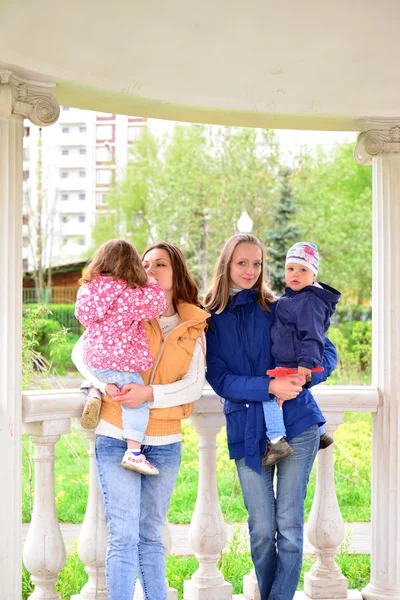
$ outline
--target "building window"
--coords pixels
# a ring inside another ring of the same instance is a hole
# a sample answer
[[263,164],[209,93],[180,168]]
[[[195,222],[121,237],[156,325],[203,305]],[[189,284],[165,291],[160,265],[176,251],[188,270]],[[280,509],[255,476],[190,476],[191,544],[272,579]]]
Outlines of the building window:
[[23,258],[22,264],[24,273],[25,272],[28,271],[28,260],[27,258]]
[[79,177],[81,178],[85,178],[86,176],[86,171],[79,171]]
[[85,223],[86,221],[86,216],[84,215],[79,215],[78,219],[80,223]]
[[25,128],[24,126],[24,137],[29,137],[30,135],[30,127],[26,126]]
[[86,193],[79,193],[79,200],[83,201],[86,200]]
[[111,125],[98,125],[96,129],[97,140],[102,141],[106,141],[107,140],[111,141],[113,137],[113,126]]
[[64,106],[62,107],[62,111],[69,111],[70,109],[70,107]]
[[77,236],[76,241],[77,244],[80,245],[85,245],[85,237],[81,236]]
[[115,113],[99,112],[97,112],[97,117],[104,118],[115,118]]
[[23,181],[27,181],[29,178],[29,170],[24,170],[23,173]]
[[142,135],[143,127],[141,126],[131,126],[129,127],[128,128],[128,142],[132,142],[135,140],[139,139]]
[[61,172],[61,178],[64,179],[68,178],[69,177],[69,173],[64,171],[65,172]]
[[102,207],[100,206],[107,206],[106,196],[106,192],[97,192],[96,195],[96,206]]
[[96,174],[96,182],[99,184],[107,185],[111,184],[112,178],[112,171],[109,169],[97,169]]
[[80,126],[79,128],[79,132],[82,133],[86,133],[87,131],[87,127],[85,126]]
[[69,220],[69,215],[63,215],[62,217],[62,221],[63,223],[67,223]]
[[65,156],[69,155],[69,150],[67,149],[63,149],[62,151],[62,155]]
[[86,155],[87,153],[86,148],[80,148],[79,150],[79,154],[82,155]]
[[96,161],[99,162],[108,162],[111,160],[112,154],[112,150],[109,148],[105,146],[100,146],[96,148]]
[[69,199],[69,197],[68,193],[63,193],[61,196],[62,200],[65,201]]
[[62,129],[62,133],[64,134],[68,134],[69,132],[69,127],[63,127]]

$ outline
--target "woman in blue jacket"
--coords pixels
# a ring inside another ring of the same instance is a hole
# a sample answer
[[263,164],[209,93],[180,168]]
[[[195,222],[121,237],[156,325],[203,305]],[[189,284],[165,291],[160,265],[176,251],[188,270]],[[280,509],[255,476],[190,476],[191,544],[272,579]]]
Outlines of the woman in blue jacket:
[[[302,561],[304,516],[304,501],[309,476],[319,445],[319,426],[325,421],[310,391],[305,386],[305,376],[292,375],[276,379],[269,378],[265,372],[275,366],[271,350],[271,330],[275,317],[275,298],[264,282],[264,254],[262,245],[257,238],[249,234],[237,234],[226,242],[217,264],[212,285],[205,298],[206,307],[212,314],[207,336],[207,379],[217,394],[223,398],[230,458],[235,460],[247,511],[252,556],[262,600],[292,600],[298,584]],[[261,468],[261,460],[266,450],[266,430],[262,403],[276,397],[283,400],[283,412],[288,440],[294,451],[292,456],[271,467]],[[334,346],[326,339],[323,361],[324,372],[313,374],[311,385],[322,382],[336,366],[337,358]],[[275,497],[273,483],[276,468],[278,480]]]

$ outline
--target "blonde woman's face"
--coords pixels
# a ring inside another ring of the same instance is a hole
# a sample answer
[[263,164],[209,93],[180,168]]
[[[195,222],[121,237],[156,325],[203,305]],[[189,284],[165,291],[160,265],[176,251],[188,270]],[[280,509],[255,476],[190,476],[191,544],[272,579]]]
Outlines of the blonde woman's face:
[[262,267],[262,252],[258,245],[243,242],[238,244],[233,253],[230,268],[230,287],[232,288],[244,290],[245,289],[251,289],[257,281],[260,275]]
[[172,292],[173,286],[173,271],[171,261],[168,252],[163,249],[156,248],[149,251],[145,256],[143,260],[143,267],[148,275],[154,277],[159,284],[167,293]]

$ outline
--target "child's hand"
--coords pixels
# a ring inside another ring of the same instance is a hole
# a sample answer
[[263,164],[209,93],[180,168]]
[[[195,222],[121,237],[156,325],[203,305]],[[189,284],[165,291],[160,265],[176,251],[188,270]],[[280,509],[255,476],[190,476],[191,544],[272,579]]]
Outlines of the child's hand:
[[105,390],[107,395],[114,397],[118,396],[121,392],[119,388],[114,384],[107,384]]
[[311,369],[308,369],[304,367],[300,366],[298,366],[298,371],[299,375],[303,375],[306,376],[310,374],[311,374]]

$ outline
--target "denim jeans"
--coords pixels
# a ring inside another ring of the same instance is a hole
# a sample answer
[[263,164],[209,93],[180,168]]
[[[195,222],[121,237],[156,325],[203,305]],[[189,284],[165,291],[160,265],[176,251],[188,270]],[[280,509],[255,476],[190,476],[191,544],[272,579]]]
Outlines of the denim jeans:
[[126,441],[104,436],[96,436],[96,461],[98,477],[103,500],[105,517],[108,528],[108,537],[106,561],[106,573],[108,600],[132,600],[134,594],[136,575],[138,574],[143,588],[145,600],[166,600],[165,567],[165,555],[162,537],[162,531],[180,463],[181,442],[160,446],[143,446],[142,451],[148,460],[161,471],[157,476],[143,475],[120,467],[121,457],[126,449]]
[[[260,475],[245,465],[244,458],[236,460],[236,464],[246,507],[249,515],[248,522],[252,557],[257,577],[261,600],[293,600],[299,580],[302,562],[304,515],[304,501],[310,473],[319,445],[319,437],[318,426],[316,425],[289,441],[295,453],[290,457],[281,461],[273,467],[263,468]],[[273,482],[275,467],[277,471],[277,486],[275,499]]]
[[282,409],[279,406],[277,400],[272,400],[274,401],[263,402],[264,417],[267,429],[267,436],[269,440],[273,439],[277,437],[286,437],[286,429],[284,424],[283,413]]
[[[143,443],[149,419],[149,408],[147,402],[145,403],[135,408],[128,408],[121,405],[122,411],[123,435],[124,439],[132,440]],[[138,373],[134,372],[127,372],[95,368],[90,367],[89,371],[93,373],[101,382],[114,384],[121,389],[126,384],[133,383],[143,385],[143,381]]]

